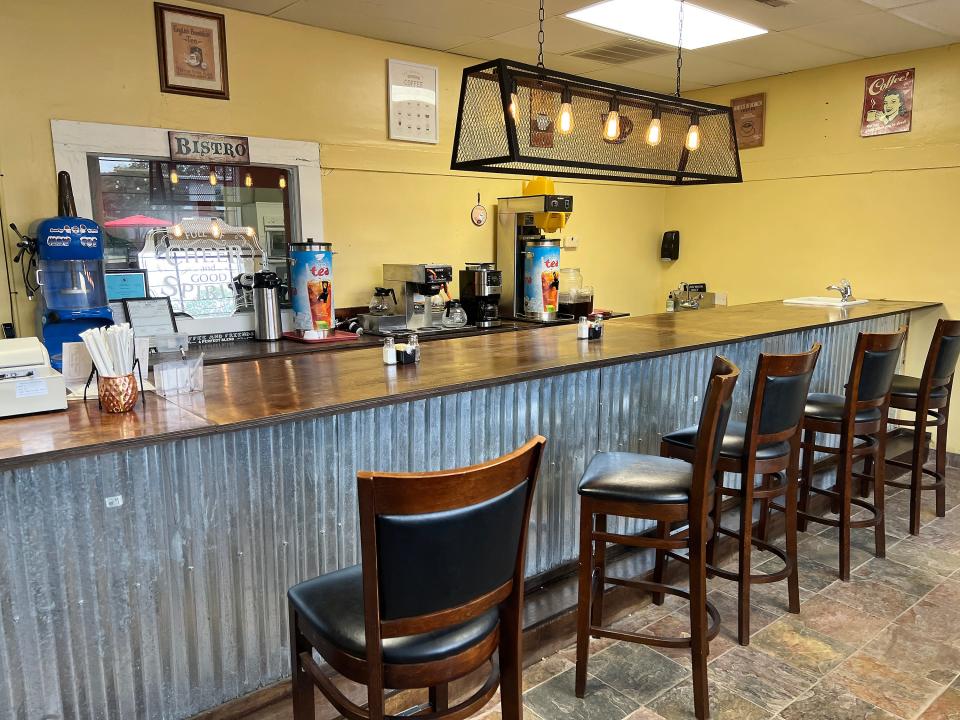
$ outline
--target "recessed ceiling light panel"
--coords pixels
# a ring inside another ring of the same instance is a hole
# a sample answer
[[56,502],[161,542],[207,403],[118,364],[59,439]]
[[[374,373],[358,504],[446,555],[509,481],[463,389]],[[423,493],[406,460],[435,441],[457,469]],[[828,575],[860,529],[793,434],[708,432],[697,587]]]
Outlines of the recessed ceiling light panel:
[[[679,0],[607,0],[567,14],[570,19],[615,32],[676,46],[678,39],[680,4]],[[684,16],[682,46],[687,49],[695,49],[765,34],[768,30],[686,2],[684,6]]]

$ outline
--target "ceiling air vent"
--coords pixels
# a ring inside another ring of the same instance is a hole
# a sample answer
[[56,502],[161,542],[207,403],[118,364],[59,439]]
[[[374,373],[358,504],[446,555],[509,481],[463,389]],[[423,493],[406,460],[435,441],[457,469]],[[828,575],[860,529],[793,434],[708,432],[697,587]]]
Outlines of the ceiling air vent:
[[604,63],[617,65],[662,55],[674,51],[671,47],[654,42],[630,39],[623,39],[606,44],[567,54],[570,56]]
[[774,8],[785,7],[783,6],[794,4],[797,0],[755,0],[755,2],[769,6]]

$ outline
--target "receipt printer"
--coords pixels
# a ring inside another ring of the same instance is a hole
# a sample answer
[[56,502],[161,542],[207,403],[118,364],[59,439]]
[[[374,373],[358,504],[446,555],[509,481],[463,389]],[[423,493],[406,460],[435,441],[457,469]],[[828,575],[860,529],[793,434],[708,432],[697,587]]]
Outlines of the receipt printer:
[[65,382],[62,375],[51,367],[47,350],[37,337],[0,339],[0,417],[29,414],[67,409]]

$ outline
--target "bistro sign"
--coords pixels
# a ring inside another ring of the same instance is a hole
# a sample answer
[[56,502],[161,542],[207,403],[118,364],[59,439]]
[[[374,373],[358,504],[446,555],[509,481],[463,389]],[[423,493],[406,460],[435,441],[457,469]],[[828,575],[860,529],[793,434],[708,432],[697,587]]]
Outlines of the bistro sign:
[[174,131],[169,131],[170,156],[172,161],[181,162],[198,162],[222,164],[249,164],[249,141],[247,137]]

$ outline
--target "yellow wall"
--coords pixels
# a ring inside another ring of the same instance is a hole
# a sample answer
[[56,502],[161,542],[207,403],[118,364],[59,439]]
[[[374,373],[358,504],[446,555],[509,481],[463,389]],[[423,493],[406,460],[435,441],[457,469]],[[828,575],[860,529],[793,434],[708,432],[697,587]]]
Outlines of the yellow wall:
[[[496,176],[474,176],[448,171],[461,69],[476,60],[213,8],[226,14],[231,98],[229,102],[159,93],[152,1],[139,0],[34,0],[3,3],[0,12],[0,199],[5,222],[15,221],[22,229],[56,211],[56,196],[50,124],[51,118],[187,129],[320,142],[324,168],[325,235],[337,249],[338,305],[366,304],[383,262],[446,262],[460,268],[466,260],[493,260],[494,221],[477,230],[468,219],[478,191],[491,211],[496,197],[520,194],[520,180]],[[582,267],[586,280],[598,289],[597,303],[635,313],[651,312],[659,303],[657,247],[663,227],[663,189],[563,181],[557,191],[574,194],[576,210],[568,230],[581,240],[581,248],[564,253],[563,264]],[[441,142],[435,147],[386,140],[386,60],[392,57],[439,66],[441,83]],[[65,53],[43,48],[38,38],[83,38],[82,49]],[[624,265],[636,266],[642,279],[639,288],[618,279]],[[19,327],[32,328],[32,305],[19,302]],[[10,316],[5,287],[1,286],[0,319]],[[8,249],[14,245],[12,234],[4,228]]]
[[[838,65],[692,93],[699,99],[728,104],[733,98],[764,91],[768,94],[765,147],[741,151],[745,184],[671,190],[666,196],[665,225],[681,230],[681,259],[660,274],[662,294],[682,281],[706,281],[714,288],[728,291],[730,304],[795,296],[827,294],[822,288],[845,276],[852,282],[856,295],[863,297],[944,301],[946,315],[960,317],[960,212],[960,44],[941,48]],[[911,67],[916,68],[913,132],[870,138],[858,137],[864,76]],[[915,318],[907,351],[908,371],[919,374],[938,311]],[[960,452],[960,423],[952,424],[950,449]]]

